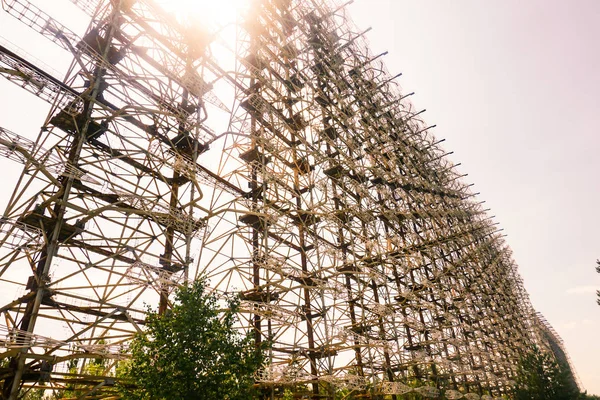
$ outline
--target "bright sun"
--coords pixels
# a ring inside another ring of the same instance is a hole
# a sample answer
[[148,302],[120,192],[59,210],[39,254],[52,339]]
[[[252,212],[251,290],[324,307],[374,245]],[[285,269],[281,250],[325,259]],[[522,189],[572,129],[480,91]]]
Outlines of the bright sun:
[[207,25],[210,30],[222,28],[227,25],[234,22],[239,11],[248,6],[249,0],[160,0],[159,3],[165,10],[176,15],[179,20],[198,21]]

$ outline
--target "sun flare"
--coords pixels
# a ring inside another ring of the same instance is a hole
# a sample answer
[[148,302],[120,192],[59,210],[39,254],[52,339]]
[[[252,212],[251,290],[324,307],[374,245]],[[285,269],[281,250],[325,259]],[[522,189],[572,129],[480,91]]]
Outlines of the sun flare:
[[248,7],[250,0],[163,0],[159,3],[165,10],[173,14],[183,22],[198,22],[204,24],[210,29],[218,29],[235,22],[237,15],[244,9]]

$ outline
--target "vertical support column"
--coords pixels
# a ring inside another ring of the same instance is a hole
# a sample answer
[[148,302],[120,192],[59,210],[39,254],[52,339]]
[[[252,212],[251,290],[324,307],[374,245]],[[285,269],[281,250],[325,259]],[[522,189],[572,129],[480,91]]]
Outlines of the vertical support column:
[[[60,248],[65,215],[75,177],[71,174],[59,178],[60,186],[54,197],[58,199],[55,203],[52,211],[53,227],[45,245],[41,251],[35,272],[32,290],[36,294],[27,303],[19,328],[23,331],[29,333],[33,332],[42,302],[47,293],[48,278],[53,260]],[[87,139],[90,123],[96,100],[101,96],[104,89],[103,80],[111,42],[118,23],[118,15],[120,11],[120,0],[110,12],[105,46],[102,50],[102,57],[106,63],[98,62],[92,74],[88,94],[84,100],[82,115],[84,116],[83,124],[79,126],[79,130],[72,143],[68,156],[69,165],[77,166],[82,148]],[[6,379],[3,388],[3,396],[9,400],[17,400],[22,382],[28,349],[24,346],[17,356],[11,359],[10,365],[14,372],[12,379]],[[19,332],[20,339],[28,344],[29,338]]]

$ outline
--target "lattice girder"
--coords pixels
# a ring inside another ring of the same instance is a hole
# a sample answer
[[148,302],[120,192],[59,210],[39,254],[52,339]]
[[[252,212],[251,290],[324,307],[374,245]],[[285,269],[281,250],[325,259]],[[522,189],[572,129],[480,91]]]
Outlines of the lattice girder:
[[[103,372],[80,387],[102,397],[112,396],[116,362],[127,357],[127,341],[144,327],[145,303],[168,309],[175,287],[202,275],[218,296],[240,295],[240,329],[253,331],[257,340],[272,342],[268,366],[255,376],[266,395],[280,387],[309,391],[314,398],[332,397],[342,388],[368,396],[417,393],[424,397],[483,398],[507,394],[514,378],[516,362],[524,349],[541,340],[523,284],[498,227],[472,193],[423,118],[382,62],[382,54],[371,54],[362,31],[352,24],[343,5],[319,0],[254,0],[248,12],[230,28],[237,38],[230,61],[220,59],[219,36],[200,26],[185,27],[150,0],[124,1],[72,0],[92,21],[85,33],[76,33],[27,0],[3,0],[4,9],[65,51],[75,60],[62,81],[13,48],[0,44],[0,74],[52,105],[46,122],[35,141],[0,127],[0,154],[24,165],[23,173],[0,223],[0,276],[15,295],[0,308],[5,320],[4,358],[10,359],[10,371],[4,381],[4,397],[14,396],[21,383],[31,387],[43,375],[57,391],[69,384],[69,376],[82,377],[91,358],[105,359]],[[228,120],[225,132],[218,135],[221,120]],[[77,373],[68,363],[79,358]]]

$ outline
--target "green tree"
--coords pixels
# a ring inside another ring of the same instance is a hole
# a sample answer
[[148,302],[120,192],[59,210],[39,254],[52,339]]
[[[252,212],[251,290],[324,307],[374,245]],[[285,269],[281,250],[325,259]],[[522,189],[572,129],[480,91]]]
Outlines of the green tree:
[[588,392],[581,393],[579,400],[600,400],[600,396],[594,395],[590,395],[586,393]]
[[44,397],[44,390],[42,389],[22,389],[19,395],[19,399],[24,400],[42,400]]
[[145,332],[136,336],[129,347],[132,357],[131,362],[125,365],[124,377],[132,383],[128,385],[122,384],[124,399],[153,399],[161,400],[176,399],[237,400],[253,398],[254,373],[264,364],[264,346],[256,346],[250,334],[243,336],[234,327],[239,301],[235,299],[229,299],[226,311],[220,311],[218,299],[213,295],[206,293],[205,281],[198,281],[176,291],[174,306],[162,316],[149,309]]
[[[83,368],[80,369],[79,359],[73,359],[68,362],[68,370],[69,374],[76,375],[81,374],[94,377],[112,376],[112,372],[106,370],[107,360],[102,358],[92,358],[94,359],[84,360]],[[55,391],[55,397],[62,399],[76,399],[90,391],[88,384],[84,384],[78,383],[78,378],[71,378],[71,382],[67,381],[64,389]],[[102,339],[97,343],[102,344],[107,343]]]
[[539,348],[534,347],[529,353],[522,357],[519,364],[518,375],[516,380],[515,397],[518,400],[575,400],[579,398],[579,392],[577,388],[574,384],[570,369],[565,365],[558,363],[554,357],[546,352],[542,352]]

